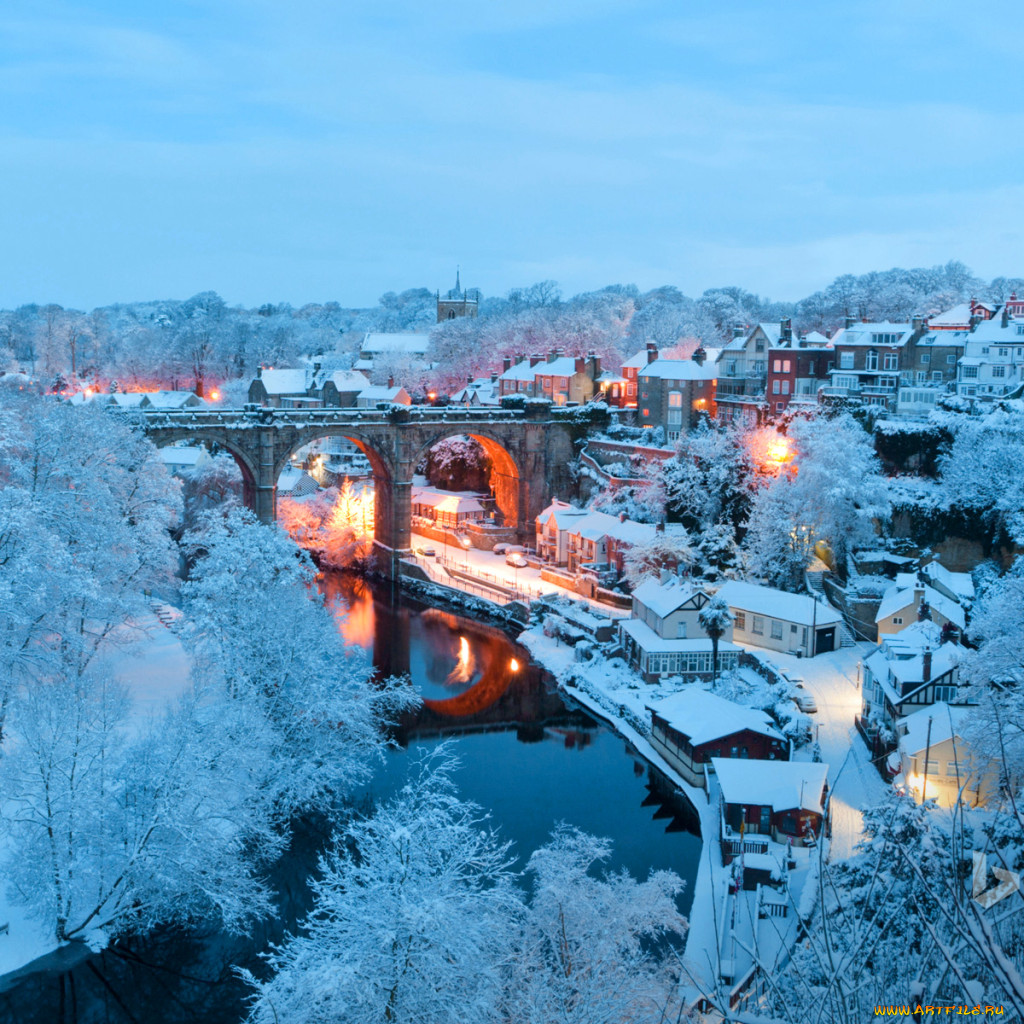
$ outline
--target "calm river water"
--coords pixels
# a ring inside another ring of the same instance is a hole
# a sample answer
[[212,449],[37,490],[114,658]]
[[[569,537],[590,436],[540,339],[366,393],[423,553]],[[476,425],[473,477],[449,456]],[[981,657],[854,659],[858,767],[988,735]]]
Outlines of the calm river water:
[[[347,573],[327,573],[321,584],[347,640],[366,649],[380,675],[409,673],[425,704],[401,724],[398,738],[404,749],[392,753],[374,783],[372,797],[386,797],[405,781],[412,752],[453,737],[461,766],[457,778],[462,794],[485,808],[524,863],[560,820],[614,841],[611,868],[624,867],[641,878],[653,869],[672,868],[688,882],[681,909],[688,911],[700,848],[693,811],[625,742],[585,713],[565,706],[548,678],[501,630],[418,603]],[[296,926],[308,907],[307,881],[327,837],[316,823],[305,823],[273,877],[280,895],[280,916],[246,937],[231,937],[211,928],[205,933],[170,931],[89,958],[69,972],[36,973],[0,995],[0,1022],[60,1024],[199,1024],[235,1024],[244,1018],[245,989],[233,975],[234,964],[258,969],[258,953]]]

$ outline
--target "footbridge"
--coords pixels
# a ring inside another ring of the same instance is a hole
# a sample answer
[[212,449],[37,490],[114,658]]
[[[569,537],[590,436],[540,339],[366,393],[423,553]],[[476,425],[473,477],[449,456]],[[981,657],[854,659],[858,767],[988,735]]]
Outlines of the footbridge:
[[534,535],[533,520],[555,494],[568,494],[572,485],[569,464],[574,455],[571,419],[540,403],[522,410],[488,410],[395,406],[378,410],[330,408],[298,410],[257,407],[139,412],[144,431],[159,448],[182,440],[221,448],[234,456],[243,477],[245,502],[264,523],[273,521],[276,514],[276,484],[294,452],[319,439],[337,436],[350,440],[368,457],[376,484],[374,538],[381,566],[395,572],[396,560],[409,552],[412,478],[417,466],[432,446],[449,437],[464,435],[478,440],[492,460],[492,485],[497,505],[506,523],[515,526],[522,541]]

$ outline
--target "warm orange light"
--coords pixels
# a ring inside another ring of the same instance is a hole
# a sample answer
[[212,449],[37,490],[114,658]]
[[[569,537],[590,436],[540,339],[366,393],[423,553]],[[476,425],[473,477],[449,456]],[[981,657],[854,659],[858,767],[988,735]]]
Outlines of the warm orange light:
[[509,667],[510,671],[514,672],[518,672],[520,668],[520,664],[516,658],[511,658],[509,663]]
[[90,398],[92,397],[93,392],[91,388],[86,388],[84,392],[85,396],[85,397]]
[[434,401],[436,398],[436,392],[429,392],[427,396],[429,401]]
[[767,451],[768,460],[780,465],[792,459],[792,454],[790,444],[787,438],[781,437],[779,439],[769,443]]
[[220,398],[220,392],[215,389],[211,391],[210,398],[213,401],[218,401]]

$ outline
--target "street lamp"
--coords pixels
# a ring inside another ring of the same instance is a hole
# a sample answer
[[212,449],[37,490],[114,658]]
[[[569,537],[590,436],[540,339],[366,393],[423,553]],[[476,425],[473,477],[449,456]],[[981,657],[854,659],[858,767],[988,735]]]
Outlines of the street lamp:
[[468,573],[468,551],[471,544],[471,540],[469,536],[456,534],[457,537],[464,550],[464,571]]

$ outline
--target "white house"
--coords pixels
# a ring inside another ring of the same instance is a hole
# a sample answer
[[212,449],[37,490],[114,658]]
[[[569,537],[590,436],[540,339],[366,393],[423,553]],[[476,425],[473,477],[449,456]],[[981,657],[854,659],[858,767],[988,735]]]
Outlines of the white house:
[[842,614],[830,605],[808,595],[793,594],[769,587],[730,580],[716,592],[728,605],[734,616],[733,639],[742,642],[776,651],[812,656],[834,650],[839,646]]
[[180,446],[170,445],[158,449],[159,456],[170,473],[180,477],[187,476],[210,461],[210,454],[204,446]]
[[357,359],[352,368],[369,374],[384,363],[402,362],[414,366],[428,367],[427,355],[429,344],[429,334],[412,332],[368,332],[363,338]]
[[[699,623],[699,612],[711,598],[705,591],[691,582],[663,571],[659,579],[649,579],[633,591],[632,617],[619,622],[620,640],[626,657],[648,683],[674,675],[709,677],[713,674],[713,643]],[[731,627],[718,642],[718,671],[732,670],[737,666],[740,650],[732,642]]]

